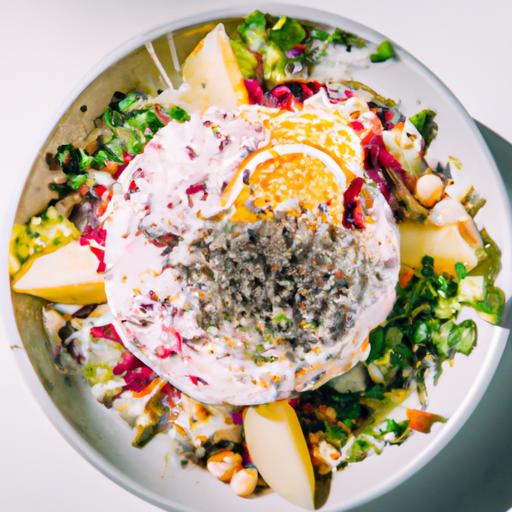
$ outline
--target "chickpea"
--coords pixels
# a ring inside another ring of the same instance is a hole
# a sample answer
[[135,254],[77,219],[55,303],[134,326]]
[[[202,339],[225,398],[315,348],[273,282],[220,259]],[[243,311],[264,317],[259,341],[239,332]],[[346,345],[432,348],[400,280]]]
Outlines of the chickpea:
[[230,481],[234,473],[242,467],[242,457],[238,454],[228,450],[224,450],[213,455],[207,460],[207,468],[210,473],[220,480],[226,483]]
[[234,474],[231,480],[230,485],[234,492],[239,496],[243,497],[247,497],[251,495],[254,491],[256,487],[258,480],[258,473],[256,469],[252,468],[243,468]]
[[422,204],[427,207],[431,207],[441,199],[444,191],[444,184],[440,177],[433,174],[427,174],[419,177],[416,183],[415,195]]

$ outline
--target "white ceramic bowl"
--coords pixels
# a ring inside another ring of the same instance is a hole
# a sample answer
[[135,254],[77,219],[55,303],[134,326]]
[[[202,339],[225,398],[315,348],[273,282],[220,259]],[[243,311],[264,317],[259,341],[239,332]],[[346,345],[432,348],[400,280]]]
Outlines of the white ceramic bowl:
[[[183,469],[164,460],[170,448],[167,436],[160,436],[141,451],[131,447],[131,432],[122,420],[96,403],[79,375],[59,373],[53,365],[48,344],[42,329],[40,310],[41,301],[27,296],[10,296],[6,269],[2,274],[3,320],[9,341],[24,345],[25,350],[14,352],[18,363],[36,398],[59,431],[84,457],[107,476],[131,492],[167,510],[210,510],[237,511],[264,512],[271,510],[290,512],[298,509],[273,493],[247,500],[238,499],[228,488],[200,469],[194,468]],[[437,110],[440,133],[430,149],[430,158],[445,160],[453,154],[463,163],[463,170],[455,171],[457,180],[473,184],[489,202],[477,217],[479,226],[485,226],[502,250],[504,267],[497,281],[509,298],[512,286],[511,265],[512,219],[504,186],[490,153],[472,119],[451,92],[427,69],[399,46],[395,46],[400,61],[387,66],[375,66],[354,76],[385,95],[402,100],[402,111],[409,116],[424,106]],[[454,368],[447,368],[438,385],[430,390],[430,410],[450,418],[445,425],[436,425],[430,435],[414,434],[403,446],[387,448],[382,455],[371,457],[335,475],[324,511],[344,510],[371,500],[401,483],[424,465],[450,441],[471,414],[489,384],[506,343],[508,331],[477,320],[479,334],[478,345],[470,357],[457,356]],[[245,5],[174,22],[137,37],[111,53],[85,78],[56,118],[56,128],[49,128],[47,141],[42,148],[34,148],[35,161],[32,169],[26,169],[24,183],[12,206],[12,217],[3,230],[2,266],[7,269],[7,245],[13,219],[23,221],[41,209],[47,201],[46,186],[51,178],[44,166],[44,153],[61,142],[75,140],[105,107],[111,94],[117,89],[129,89],[141,82],[154,89],[163,85],[142,48],[146,41],[157,40],[155,46],[158,51],[160,37],[173,31],[183,58],[200,37],[212,26],[211,21],[240,17],[251,11],[257,5]],[[344,28],[374,42],[382,40],[383,36],[357,23],[333,14],[303,7],[266,4],[260,8],[277,15],[287,14],[301,19]],[[78,107],[85,102],[90,106],[88,116],[78,115]]]

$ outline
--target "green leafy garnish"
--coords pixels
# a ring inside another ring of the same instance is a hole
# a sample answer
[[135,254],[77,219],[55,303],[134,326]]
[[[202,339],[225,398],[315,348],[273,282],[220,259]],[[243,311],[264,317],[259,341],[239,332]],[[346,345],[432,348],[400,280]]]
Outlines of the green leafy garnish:
[[382,438],[388,434],[393,434],[393,439],[388,441],[392,444],[400,444],[408,437],[409,433],[409,421],[405,420],[400,422],[398,422],[391,418],[387,418],[382,426],[378,430],[377,434],[377,438]]
[[416,128],[423,138],[425,143],[425,147],[428,148],[437,135],[438,129],[438,125],[434,120],[436,116],[436,112],[430,109],[425,109],[410,117],[409,119]]
[[371,62],[375,63],[387,61],[395,56],[394,48],[391,42],[386,40],[380,43],[377,47],[374,53],[371,54],[370,57]]
[[245,79],[257,79],[257,74],[258,60],[255,54],[248,49],[240,40],[231,40],[231,45],[239,66],[240,70],[242,74]]
[[306,32],[302,25],[295,19],[287,17],[282,17],[277,22],[270,30],[269,38],[274,43],[283,51],[289,51],[304,40],[306,36]]
[[460,262],[456,262],[454,267],[455,267],[456,276],[458,281],[460,282],[461,281],[467,276],[468,272],[464,264]]
[[251,51],[256,52],[260,51],[265,45],[267,41],[266,19],[264,14],[261,11],[257,10],[247,16],[245,20],[237,29],[240,35],[242,40],[248,47]]
[[352,47],[361,48],[366,47],[366,41],[358,36],[354,34],[336,27],[330,36],[329,36],[327,40],[336,44],[340,44],[345,45],[347,51],[350,51]]
[[67,180],[69,180],[67,182],[69,186],[72,190],[78,190],[82,185],[86,183],[88,176],[87,174],[77,174],[79,175],[72,174],[68,174]]
[[341,447],[345,443],[348,438],[347,432],[341,426],[331,424],[325,420],[324,424],[326,435],[326,440],[333,445],[337,447]]
[[190,120],[190,116],[187,111],[180,107],[179,106],[173,105],[167,111],[167,113],[171,118],[172,119],[182,123]]

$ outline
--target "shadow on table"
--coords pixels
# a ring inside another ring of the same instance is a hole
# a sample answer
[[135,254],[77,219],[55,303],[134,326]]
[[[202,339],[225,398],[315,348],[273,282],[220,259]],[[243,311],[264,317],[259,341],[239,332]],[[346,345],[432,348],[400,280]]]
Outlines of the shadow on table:
[[[356,508],[352,512],[400,512],[405,511],[424,512],[504,512],[512,507],[512,347],[509,340],[498,369],[484,397],[469,420],[448,446],[425,467],[407,481],[389,493],[365,506]],[[512,197],[512,145],[483,125],[477,124],[493,155],[509,192]],[[511,262],[502,262],[505,266]]]

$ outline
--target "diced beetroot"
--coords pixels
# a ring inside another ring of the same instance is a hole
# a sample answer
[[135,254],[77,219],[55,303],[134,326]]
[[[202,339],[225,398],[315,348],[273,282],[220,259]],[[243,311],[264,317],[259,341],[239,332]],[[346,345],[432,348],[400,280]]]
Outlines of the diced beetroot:
[[[123,163],[125,164],[119,164],[114,173],[113,174],[113,178],[117,180],[125,169],[127,167],[128,163]],[[131,156],[127,154],[127,153],[125,154],[129,156]]]
[[299,406],[300,400],[299,402],[299,398],[292,398],[288,400],[289,405],[293,408],[295,409]]
[[162,328],[163,332],[173,335],[176,341],[175,345],[173,346],[173,350],[178,353],[182,355],[183,347],[183,340],[181,335],[179,331],[177,331],[174,327],[170,326],[169,327],[164,325]]
[[139,367],[143,366],[143,363],[139,360],[130,352],[126,352],[122,355],[121,359],[113,369],[113,375],[120,375],[127,372],[131,371]]
[[124,151],[123,154],[123,160],[124,164],[128,164],[133,158],[133,155],[129,154],[128,152]]
[[94,190],[97,196],[100,198],[104,195],[107,190],[107,189],[105,186],[101,185],[96,185],[94,188]]
[[124,376],[125,384],[126,382],[125,389],[136,392],[140,392],[149,385],[149,384],[156,376],[154,372],[150,368],[146,366],[141,366],[127,372]]
[[93,228],[89,225],[84,228],[84,229],[79,240],[80,245],[89,245],[91,240],[95,241],[99,245],[104,247],[106,239],[107,234],[106,230],[100,227]]
[[249,453],[247,446],[247,445],[244,441],[242,452],[242,461],[244,466],[252,466],[253,464],[253,462]]
[[276,97],[274,98],[282,99],[288,95],[292,94],[290,89],[288,86],[284,85],[279,85],[275,87],[270,91],[272,96]]
[[196,386],[200,385],[198,384],[208,385],[208,384],[205,380],[200,377],[192,375],[190,375],[188,376],[191,382]]
[[261,84],[257,80],[253,79],[248,79],[244,81],[244,83],[247,90],[250,104],[262,104],[264,96],[264,93]]
[[199,183],[191,185],[184,191],[188,195],[192,195],[199,192],[204,192],[206,191],[206,187],[205,183]]
[[231,417],[235,425],[242,425],[243,423],[243,415],[241,411],[231,412]]
[[122,341],[113,324],[110,323],[103,326],[95,326],[90,329],[90,335],[95,338],[102,339],[106,339],[117,342],[123,345]]
[[358,121],[352,121],[350,124],[350,125],[353,129],[357,131],[361,131],[364,130],[364,124]]
[[159,345],[155,350],[155,354],[158,358],[163,359],[165,359],[172,355],[176,353],[175,349],[170,347],[167,347],[163,345]]
[[96,270],[97,273],[101,273],[106,271],[106,265],[104,259],[105,255],[105,251],[102,249],[96,247],[90,246],[89,247],[89,248],[94,255],[95,255],[98,260],[98,266]]
[[346,228],[353,229],[362,229],[365,227],[364,220],[364,212],[359,198],[364,182],[363,178],[357,177],[352,181],[347,189],[344,193],[344,201],[343,224]]

